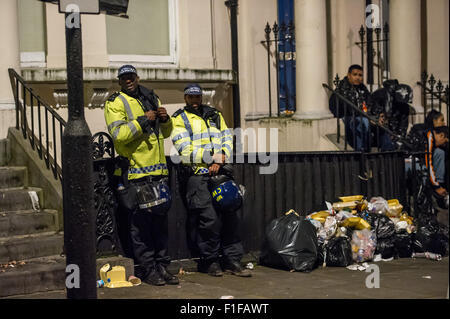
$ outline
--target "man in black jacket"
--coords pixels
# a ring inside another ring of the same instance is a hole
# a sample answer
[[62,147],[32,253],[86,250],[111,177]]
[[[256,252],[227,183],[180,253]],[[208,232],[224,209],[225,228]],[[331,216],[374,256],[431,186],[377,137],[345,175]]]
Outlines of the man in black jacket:
[[[337,95],[333,94],[329,101],[329,107],[331,112],[337,117],[344,117],[346,141],[357,151],[364,151],[369,152],[372,145],[376,145],[376,137],[371,137],[371,130],[376,131],[371,126],[368,118],[361,116],[356,112],[354,112],[352,107],[343,101],[338,101]],[[361,111],[370,116],[377,116],[379,125],[385,125],[385,118],[383,113],[377,114],[376,109],[372,108],[373,103],[371,94],[363,83],[363,68],[359,65],[353,65],[349,67],[347,76],[339,82],[336,92],[348,100]],[[383,130],[379,130],[378,137],[378,144],[383,152],[394,149],[394,146],[389,136]],[[353,118],[353,112],[355,113],[355,118]]]

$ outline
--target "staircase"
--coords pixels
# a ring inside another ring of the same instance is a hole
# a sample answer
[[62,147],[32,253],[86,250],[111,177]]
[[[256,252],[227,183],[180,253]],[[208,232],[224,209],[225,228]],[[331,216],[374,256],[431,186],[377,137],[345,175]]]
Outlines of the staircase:
[[[26,295],[31,293],[65,289],[66,269],[66,262],[63,252],[64,238],[63,233],[59,231],[60,225],[58,211],[43,207],[45,193],[43,189],[29,186],[28,167],[8,166],[8,139],[0,140],[0,298],[15,295]],[[131,259],[120,257],[110,257],[108,258],[97,259],[97,276],[101,266],[108,262],[111,266],[120,265],[125,267],[128,275],[134,274],[134,265]]]
[[[0,140],[0,151],[2,155],[0,159],[0,297],[48,290],[63,289],[65,276],[64,264],[55,262],[57,259],[64,261],[60,255],[63,250],[63,235],[58,232],[58,211],[42,208],[44,193],[42,189],[28,186],[28,169],[24,167],[15,167],[7,166],[8,159],[7,152],[8,140]],[[50,262],[54,265],[51,269],[44,266]]]

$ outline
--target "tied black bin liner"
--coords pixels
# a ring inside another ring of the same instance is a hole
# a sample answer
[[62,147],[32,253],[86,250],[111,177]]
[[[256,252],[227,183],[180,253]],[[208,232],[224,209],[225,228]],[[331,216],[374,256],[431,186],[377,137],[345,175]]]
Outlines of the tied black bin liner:
[[375,231],[376,236],[377,240],[391,238],[395,235],[395,225],[389,217],[375,213],[364,212],[359,214],[359,216],[367,221],[371,226],[371,230]]
[[406,230],[404,230],[396,234],[395,239],[395,247],[397,255],[400,258],[407,258],[411,257],[413,252],[412,241],[413,235],[408,233]]
[[448,231],[448,227],[443,226],[439,224],[434,216],[427,218],[426,217],[419,220],[419,228],[417,232],[414,237],[413,244],[413,250],[416,252],[429,252],[439,254],[443,256],[447,255],[448,251],[449,242]]
[[[346,267],[353,264],[353,258],[352,253],[351,242],[349,238],[345,237],[334,237],[328,241],[325,247],[326,253],[326,266],[335,267]],[[323,259],[324,257],[322,252],[318,257],[319,261],[318,264],[323,263]]]
[[266,237],[261,252],[259,263],[266,266],[303,272],[308,272],[312,271],[316,263],[318,252],[318,245],[316,231],[315,227],[308,221],[294,213],[290,213],[273,220],[266,229]]
[[384,259],[388,259],[393,257],[396,255],[395,244],[396,236],[391,236],[393,237],[377,240],[377,244],[376,248],[375,255],[381,254],[382,258]]

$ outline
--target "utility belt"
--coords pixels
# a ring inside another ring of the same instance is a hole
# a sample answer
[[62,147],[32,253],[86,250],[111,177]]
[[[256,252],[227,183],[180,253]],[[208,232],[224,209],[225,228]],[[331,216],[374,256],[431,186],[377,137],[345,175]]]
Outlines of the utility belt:
[[131,212],[136,210],[147,211],[152,214],[163,215],[167,213],[171,205],[171,194],[169,186],[169,179],[165,176],[149,176],[134,180],[130,180],[127,186],[123,185],[119,185],[117,192],[119,201],[122,207]]
[[149,210],[151,213],[157,207],[161,205],[165,205],[169,202],[170,198],[170,193],[168,183],[169,182],[168,177],[162,176],[149,176],[136,180],[131,180],[130,183],[136,189],[137,201],[139,209],[144,210]]
[[120,167],[122,170],[122,175],[117,187],[117,197],[120,204],[123,208],[129,212],[137,210],[147,211],[154,214],[163,215],[167,213],[171,205],[171,194],[169,186],[169,181],[168,177],[163,175],[155,176],[147,176],[137,179],[128,180],[128,166],[126,165],[127,159],[121,158],[122,164]]

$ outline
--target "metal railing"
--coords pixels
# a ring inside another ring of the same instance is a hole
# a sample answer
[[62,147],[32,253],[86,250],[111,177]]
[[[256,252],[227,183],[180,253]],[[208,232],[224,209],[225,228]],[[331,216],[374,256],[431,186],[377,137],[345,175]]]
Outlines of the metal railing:
[[[375,131],[376,145],[379,152],[380,150],[380,132],[383,131],[396,141],[404,144],[408,144],[406,140],[402,136],[397,134],[385,126],[378,123],[378,120],[373,116],[368,115],[367,113],[363,111],[347,98],[332,88],[327,84],[323,83],[322,86],[330,92],[332,97],[334,96],[337,112],[340,113],[341,106],[343,107],[344,113],[344,118],[350,116],[353,124],[351,128],[353,141],[353,147],[356,147],[356,135],[357,125],[355,120],[358,116],[360,120],[359,126],[361,123],[361,118],[365,118],[369,121],[368,143],[370,150],[372,145],[371,132],[371,126],[375,127],[376,133]],[[340,143],[341,137],[341,118],[337,117],[337,143]],[[348,142],[347,138],[344,138],[344,148],[346,152],[348,149]],[[338,74],[334,82],[336,88],[339,82]]]
[[[281,115],[281,108],[285,110],[291,111],[295,110],[296,104],[295,79],[296,58],[295,51],[295,26],[293,20],[287,24],[283,22],[280,26],[275,22],[272,27],[267,23],[264,30],[266,39],[260,42],[265,46],[267,53],[268,81],[269,107],[269,115],[271,118],[274,113],[272,110],[272,73],[271,69],[274,63],[276,69],[275,73],[276,79],[277,109],[276,113],[277,117]],[[274,43],[274,54],[272,54],[272,43]]]
[[[374,76],[374,68],[376,68],[377,76],[377,82],[378,88],[382,86],[383,81],[389,78],[390,67],[389,62],[389,24],[386,22],[383,28],[365,28],[361,25],[359,32],[360,41],[355,43],[360,48],[362,65],[363,69],[367,69],[367,83],[371,92],[375,83]],[[375,40],[373,35],[375,32]],[[367,57],[367,61],[365,60],[365,56]]]
[[[63,132],[66,122],[55,110],[38,96],[19,74],[13,69],[8,69],[12,89],[15,101],[16,115],[16,129],[21,130],[24,138],[29,141],[31,146],[38,154],[41,160],[44,160],[48,169],[52,170],[55,179],[62,180],[62,172],[60,163],[58,161],[58,157],[60,153]],[[59,138],[56,137],[59,133]]]
[[422,101],[424,109],[424,116],[425,118],[430,111],[435,109],[442,113],[442,107],[445,103],[446,109],[447,121],[447,125],[449,125],[449,96],[450,92],[449,85],[444,86],[441,80],[437,80],[432,73],[430,77],[427,72],[424,70],[421,76],[421,81],[416,83],[422,88]]

